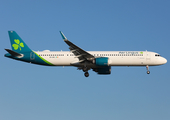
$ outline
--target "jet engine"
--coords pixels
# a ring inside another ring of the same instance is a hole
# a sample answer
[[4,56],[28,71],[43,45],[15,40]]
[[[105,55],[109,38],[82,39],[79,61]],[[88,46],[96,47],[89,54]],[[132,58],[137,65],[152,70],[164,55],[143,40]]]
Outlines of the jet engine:
[[109,65],[111,61],[110,62],[108,57],[101,57],[99,58],[95,58],[93,61],[94,64],[98,66],[109,66]]

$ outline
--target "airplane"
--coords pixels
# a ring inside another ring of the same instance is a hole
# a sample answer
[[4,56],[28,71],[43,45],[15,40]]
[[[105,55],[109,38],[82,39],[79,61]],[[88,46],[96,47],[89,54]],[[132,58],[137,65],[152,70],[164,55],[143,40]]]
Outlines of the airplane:
[[154,52],[144,51],[86,51],[79,47],[74,44],[67,39],[64,34],[60,31],[60,33],[64,41],[69,47],[70,51],[51,51],[47,50],[41,51],[34,51],[30,49],[15,31],[8,31],[9,36],[11,44],[12,50],[10,49],[4,49],[9,53],[7,53],[3,56],[13,59],[26,62],[40,65],[51,66],[72,66],[77,67],[78,70],[82,70],[84,73],[85,77],[89,77],[89,72],[87,72],[91,69],[96,72],[100,75],[106,75],[111,74],[111,66],[146,66],[147,72],[147,74],[150,74],[149,67],[149,66],[153,66],[162,65],[168,62],[167,61],[164,57],[159,56],[161,55],[159,54]]

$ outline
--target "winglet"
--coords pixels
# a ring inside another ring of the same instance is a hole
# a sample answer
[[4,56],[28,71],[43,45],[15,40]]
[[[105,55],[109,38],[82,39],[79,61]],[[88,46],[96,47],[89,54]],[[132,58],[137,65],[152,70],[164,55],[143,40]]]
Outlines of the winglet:
[[63,40],[67,40],[67,39],[64,34],[60,31],[61,37],[62,35]]

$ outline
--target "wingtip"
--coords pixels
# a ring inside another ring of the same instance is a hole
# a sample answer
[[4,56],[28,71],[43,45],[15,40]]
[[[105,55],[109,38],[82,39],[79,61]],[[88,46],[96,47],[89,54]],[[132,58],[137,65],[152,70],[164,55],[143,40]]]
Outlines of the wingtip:
[[64,34],[60,31],[59,31],[63,39],[63,40],[67,40],[67,39]]

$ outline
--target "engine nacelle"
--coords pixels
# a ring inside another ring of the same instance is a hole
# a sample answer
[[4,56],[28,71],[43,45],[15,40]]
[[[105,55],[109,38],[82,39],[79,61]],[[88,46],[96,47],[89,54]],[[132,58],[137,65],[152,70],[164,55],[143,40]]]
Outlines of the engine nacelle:
[[97,71],[98,74],[111,74],[111,66],[107,66],[109,67],[98,68]]
[[108,66],[109,64],[109,62],[108,57],[103,57],[99,58],[94,58],[96,59],[92,62],[98,66]]

